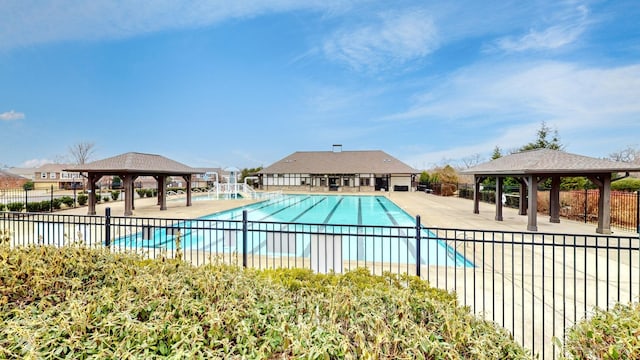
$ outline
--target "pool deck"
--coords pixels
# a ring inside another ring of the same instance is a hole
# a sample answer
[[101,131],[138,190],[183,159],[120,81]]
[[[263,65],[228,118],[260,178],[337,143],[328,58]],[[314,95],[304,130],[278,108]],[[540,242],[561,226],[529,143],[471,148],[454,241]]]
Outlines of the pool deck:
[[[552,358],[551,333],[561,337],[564,329],[573,323],[572,311],[580,316],[582,309],[591,309],[596,303],[601,305],[610,303],[603,291],[593,291],[608,285],[602,281],[609,278],[603,266],[598,269],[598,260],[602,264],[612,264],[613,270],[617,265],[623,277],[621,289],[615,288],[627,295],[633,282],[632,296],[637,299],[639,287],[635,285],[640,273],[637,263],[621,263],[609,257],[609,253],[581,250],[578,258],[564,258],[540,247],[535,249],[531,246],[511,247],[466,243],[463,239],[455,245],[458,252],[479,250],[480,257],[474,259],[476,268],[460,268],[425,265],[421,267],[422,277],[429,280],[434,286],[456,291],[461,303],[469,304],[473,311],[490,319],[507,319],[505,326],[521,344],[542,354],[542,358]],[[454,197],[445,197],[419,192],[365,193],[355,194],[330,192],[325,195],[384,195],[412,216],[420,215],[422,225],[432,228],[501,231],[518,233],[521,238],[541,237],[545,234],[564,234],[597,236],[596,225],[561,219],[561,223],[550,223],[548,215],[538,214],[538,232],[527,231],[527,216],[518,215],[517,209],[503,208],[503,221],[495,221],[495,208],[494,204],[480,203],[480,214],[473,214],[473,201]],[[183,197],[167,202],[168,210],[160,211],[155,198],[136,199],[134,217],[190,219],[256,202],[250,199],[228,200],[194,200],[192,206],[186,207]],[[122,216],[124,201],[97,204],[97,215],[104,215],[106,206],[112,209],[112,216]],[[568,269],[579,282],[578,288],[562,287],[566,279],[557,269]],[[638,238],[638,233],[613,228],[614,235]],[[87,207],[57,212],[63,214],[86,215]],[[518,268],[509,268],[509,264],[515,260]],[[587,267],[587,256],[590,264],[596,264],[595,269],[591,266]],[[456,279],[464,279],[464,283],[456,284]],[[558,250],[560,255],[566,250]]]

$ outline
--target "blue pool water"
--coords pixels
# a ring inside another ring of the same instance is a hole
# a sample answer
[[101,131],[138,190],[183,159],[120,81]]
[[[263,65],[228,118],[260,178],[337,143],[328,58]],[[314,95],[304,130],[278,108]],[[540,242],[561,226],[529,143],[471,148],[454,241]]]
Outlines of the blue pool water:
[[[468,267],[474,265],[426,229],[420,229],[420,246],[418,255],[416,220],[384,196],[324,195],[287,195],[173,225],[182,231],[182,248],[215,253],[242,252],[241,240],[243,211],[247,211],[247,253],[253,255],[264,255],[272,257],[285,257],[312,258],[320,252],[330,251],[345,261],[356,261],[403,264],[416,264],[419,256],[420,263]],[[139,233],[120,238],[114,245],[174,249],[174,234],[162,228],[156,228],[144,235]]]

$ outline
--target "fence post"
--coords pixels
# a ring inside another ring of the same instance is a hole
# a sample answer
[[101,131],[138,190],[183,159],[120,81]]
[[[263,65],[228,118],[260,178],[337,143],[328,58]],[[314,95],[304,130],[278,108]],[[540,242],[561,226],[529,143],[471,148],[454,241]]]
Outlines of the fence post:
[[421,222],[420,215],[417,215],[416,218],[416,236],[415,234],[416,240],[416,276],[421,277],[421,260],[420,262],[421,256],[420,257],[421,251]]
[[106,247],[110,247],[110,241],[111,231],[110,226],[111,214],[111,210],[108,206],[105,210],[105,245]]
[[637,203],[636,212],[636,219],[637,231],[640,235],[640,190],[636,192],[636,199]]
[[50,212],[53,212],[53,202],[54,198],[53,191],[53,185],[51,185],[51,189],[50,204]]
[[248,219],[247,221],[248,215],[247,210],[243,210],[242,217],[242,235],[243,257],[243,267],[246,268],[247,266],[247,245],[248,223]]

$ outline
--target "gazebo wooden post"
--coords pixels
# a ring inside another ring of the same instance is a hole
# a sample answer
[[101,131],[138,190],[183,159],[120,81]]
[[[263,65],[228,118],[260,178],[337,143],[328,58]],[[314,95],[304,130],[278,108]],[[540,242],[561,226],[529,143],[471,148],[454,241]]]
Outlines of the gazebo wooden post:
[[152,177],[156,180],[157,186],[157,192],[156,196],[157,200],[157,205],[161,205],[162,188],[160,185],[160,176],[154,176]]
[[166,195],[166,184],[167,176],[165,175],[160,175],[158,184],[159,190],[158,188],[160,200],[160,210],[166,210],[167,208]]
[[191,175],[184,175],[183,178],[185,180],[186,184],[186,206],[192,206],[192,200],[191,181]]
[[482,177],[478,176],[474,176],[474,204],[473,213],[475,214],[479,214],[480,188],[480,184],[482,180]]
[[124,216],[129,216],[133,215],[133,197],[131,192],[132,186],[132,176],[128,174],[123,177],[124,182],[123,187],[125,191],[125,203]]
[[502,206],[503,206],[502,202],[503,190],[503,177],[498,176],[496,178],[495,201],[496,210],[495,219],[497,221],[503,221],[503,210]]
[[560,223],[560,176],[552,176],[551,180],[550,199],[549,211],[550,217],[550,223]]
[[523,178],[518,178],[517,182],[518,181],[520,185],[519,190],[519,210],[518,214],[521,215],[527,215],[527,187],[526,182]]
[[89,195],[88,200],[88,215],[96,215],[96,199],[95,195],[96,187],[96,179],[98,178],[97,174],[93,173],[88,173],[88,183],[89,187],[88,191]]
[[137,175],[133,176],[132,174],[131,185],[130,194],[131,198],[132,210],[135,210],[135,181],[138,177]]
[[532,231],[537,231],[537,195],[538,179],[536,175],[531,175],[524,179],[527,183],[528,191],[528,223],[527,230]]
[[611,234],[610,219],[611,197],[611,174],[599,174],[594,177],[588,178],[597,185],[599,189],[598,214],[598,226],[596,230],[597,233],[606,234]]

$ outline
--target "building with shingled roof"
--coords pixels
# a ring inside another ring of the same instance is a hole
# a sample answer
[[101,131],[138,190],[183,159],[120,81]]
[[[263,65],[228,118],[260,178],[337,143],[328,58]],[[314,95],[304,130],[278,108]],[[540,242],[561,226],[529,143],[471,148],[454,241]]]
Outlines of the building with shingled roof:
[[262,189],[270,191],[275,190],[281,190],[319,192],[328,191],[351,192],[387,191],[409,191],[413,188],[416,176],[420,172],[383,151],[378,150],[358,151],[342,151],[342,145],[334,145],[332,151],[298,151],[278,161],[258,172]]

